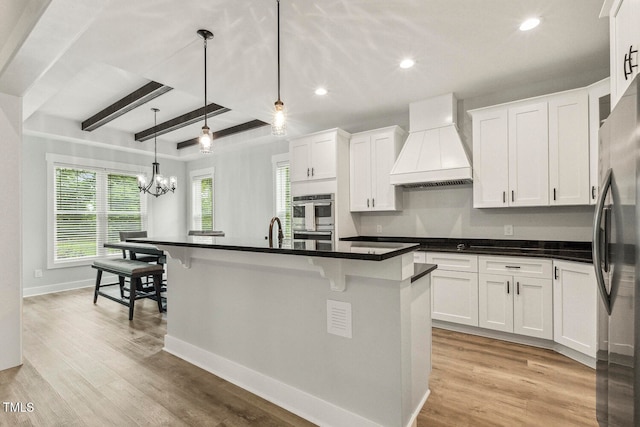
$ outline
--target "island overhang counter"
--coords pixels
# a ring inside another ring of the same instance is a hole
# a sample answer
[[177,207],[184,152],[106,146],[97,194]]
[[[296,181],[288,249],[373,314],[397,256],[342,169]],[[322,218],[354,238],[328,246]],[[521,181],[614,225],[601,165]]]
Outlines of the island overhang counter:
[[436,266],[422,266],[420,273],[415,275],[412,252],[420,245],[396,243],[338,242],[332,252],[268,247],[265,242],[200,236],[180,238],[146,238],[134,240],[153,244],[168,253],[167,322],[164,350],[256,394],[318,425],[335,426],[415,426],[417,416],[429,394],[429,376],[431,368],[431,332],[430,273]]

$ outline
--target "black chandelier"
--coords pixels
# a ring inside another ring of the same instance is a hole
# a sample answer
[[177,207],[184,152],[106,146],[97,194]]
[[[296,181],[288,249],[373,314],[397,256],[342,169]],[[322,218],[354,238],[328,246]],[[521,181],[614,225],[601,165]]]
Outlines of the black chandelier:
[[152,165],[152,175],[151,180],[147,183],[146,175],[140,174],[138,177],[138,187],[140,192],[149,194],[156,197],[163,195],[169,192],[174,192],[177,187],[177,179],[174,175],[167,179],[160,174],[159,169],[159,164],[157,160],[157,113],[160,109],[154,108],[150,109],[154,112],[154,161]]

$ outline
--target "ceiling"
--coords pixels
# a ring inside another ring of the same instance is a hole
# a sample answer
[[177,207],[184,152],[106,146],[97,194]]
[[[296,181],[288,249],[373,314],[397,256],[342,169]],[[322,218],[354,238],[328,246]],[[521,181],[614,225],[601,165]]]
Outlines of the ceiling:
[[[203,43],[196,31],[202,27],[215,33],[208,45],[208,100],[233,110],[208,120],[213,131],[256,119],[269,122],[277,93],[276,54],[276,0],[9,0],[0,5],[0,36],[5,42],[0,52],[0,91],[24,97],[25,133],[74,138],[129,149],[152,150],[154,144],[134,142],[133,135],[154,125],[151,107],[159,108],[158,123],[204,106]],[[537,82],[570,78],[575,74],[607,71],[609,64],[609,32],[607,19],[600,19],[601,0],[318,0],[281,0],[281,97],[288,112],[288,137],[335,127],[353,132],[380,118],[408,117],[408,103],[453,91],[459,99],[477,97]],[[80,131],[80,123],[151,80],[174,89],[91,132]],[[176,150],[176,143],[198,136],[202,123],[197,123],[157,138],[159,152],[187,160],[195,156],[195,150]],[[238,144],[252,139],[271,140],[269,126],[219,140]],[[517,30],[522,19],[537,15],[543,20],[539,27],[526,33]],[[411,69],[399,69],[399,61],[410,56],[417,62]],[[313,93],[317,86],[327,87],[328,95],[321,97]]]

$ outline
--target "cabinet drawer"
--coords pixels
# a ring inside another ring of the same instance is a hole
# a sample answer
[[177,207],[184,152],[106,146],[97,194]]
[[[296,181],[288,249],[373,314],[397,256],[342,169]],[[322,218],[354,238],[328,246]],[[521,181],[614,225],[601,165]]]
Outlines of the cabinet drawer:
[[552,264],[551,260],[533,258],[517,257],[503,257],[482,256],[478,257],[479,265],[479,272],[487,274],[497,274],[516,275],[528,277],[551,279],[552,275]]
[[461,254],[455,253],[447,253],[427,252],[426,257],[426,262],[432,264],[438,264],[438,270],[456,271],[469,272],[478,272],[478,256],[476,255]]

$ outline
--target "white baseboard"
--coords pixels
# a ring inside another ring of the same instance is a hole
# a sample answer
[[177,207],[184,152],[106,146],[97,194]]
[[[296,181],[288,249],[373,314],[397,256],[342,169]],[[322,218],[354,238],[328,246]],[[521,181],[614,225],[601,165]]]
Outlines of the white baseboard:
[[419,414],[427,400],[430,394],[430,389],[427,389],[427,390],[421,401],[417,407],[409,420],[406,427],[408,427],[417,426],[417,418]]
[[[164,350],[273,403],[307,420],[320,426],[343,427],[368,427],[379,426],[379,424],[308,393],[295,388],[280,381],[213,353],[207,351],[166,334]],[[425,401],[428,394],[424,396]]]
[[[25,288],[23,288],[23,297],[28,297],[53,293],[88,287],[95,287],[95,279],[88,279],[86,280],[77,281],[71,282],[67,282],[49,285]],[[105,284],[106,283],[107,278],[105,278]]]

